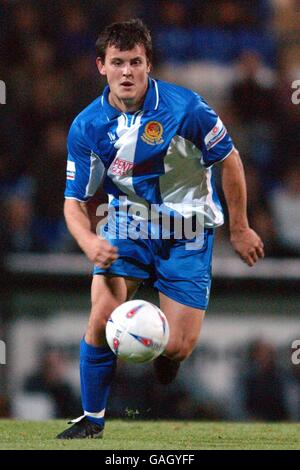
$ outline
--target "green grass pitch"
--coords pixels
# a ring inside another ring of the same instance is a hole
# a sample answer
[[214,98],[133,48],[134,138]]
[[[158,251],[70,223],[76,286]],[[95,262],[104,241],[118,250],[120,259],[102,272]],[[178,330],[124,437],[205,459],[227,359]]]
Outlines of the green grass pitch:
[[104,450],[140,450],[144,449],[153,450],[221,450],[238,449],[243,450],[300,449],[300,424],[278,423],[274,424],[254,423],[245,424],[241,423],[205,422],[143,421],[112,420],[107,422],[103,440],[90,440],[60,441],[55,439],[55,435],[66,427],[66,421],[56,420],[44,422],[38,422],[6,420],[0,420],[0,450],[16,449],[29,450],[63,450],[74,449],[83,450],[87,449]]

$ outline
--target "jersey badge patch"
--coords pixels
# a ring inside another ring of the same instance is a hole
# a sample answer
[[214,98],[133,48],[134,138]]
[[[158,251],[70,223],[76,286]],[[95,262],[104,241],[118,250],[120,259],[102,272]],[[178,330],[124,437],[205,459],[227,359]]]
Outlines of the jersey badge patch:
[[205,144],[208,151],[211,149],[222,140],[225,136],[227,132],[225,127],[220,118],[218,118],[217,122],[211,131],[206,135],[205,140]]
[[163,127],[161,123],[157,121],[151,121],[147,123],[145,127],[144,132],[141,137],[142,140],[146,143],[150,145],[157,145],[163,143],[162,134],[163,136]]
[[68,160],[67,162],[67,166],[66,177],[68,180],[75,180],[76,169],[75,162]]

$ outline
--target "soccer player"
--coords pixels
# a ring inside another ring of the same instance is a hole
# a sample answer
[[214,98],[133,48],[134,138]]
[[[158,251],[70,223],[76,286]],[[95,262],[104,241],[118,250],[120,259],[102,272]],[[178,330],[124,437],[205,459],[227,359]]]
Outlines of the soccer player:
[[[145,25],[138,19],[107,26],[97,39],[97,67],[100,74],[106,76],[108,84],[101,96],[97,98],[76,117],[69,132],[68,145],[67,180],[64,211],[68,228],[88,258],[95,265],[91,291],[91,312],[86,331],[80,345],[80,369],[83,416],[73,421],[73,425],[56,437],[63,439],[102,437],[105,411],[116,364],[116,357],[105,342],[105,325],[113,309],[131,297],[141,282],[152,277],[159,292],[160,307],[167,317],[170,328],[170,337],[165,353],[153,362],[158,380],[166,384],[174,379],[180,363],[191,354],[197,343],[208,302],[211,283],[211,266],[214,230],[223,223],[223,214],[213,181],[212,166],[220,162],[222,166],[222,184],[229,212],[231,244],[242,260],[252,267],[264,255],[263,244],[259,236],[249,227],[246,210],[246,189],[243,168],[239,155],[221,120],[199,95],[187,89],[150,77],[152,52],[151,37]],[[96,192],[100,184],[108,195],[111,214],[106,225],[101,227],[101,236],[93,232],[87,209],[87,202]],[[154,205],[171,217],[169,237],[146,225],[151,223],[148,210]],[[202,235],[189,239],[184,234],[180,237],[176,236],[176,221],[195,220],[195,214],[203,223]],[[140,232],[132,230],[139,216],[141,221],[146,222]]]

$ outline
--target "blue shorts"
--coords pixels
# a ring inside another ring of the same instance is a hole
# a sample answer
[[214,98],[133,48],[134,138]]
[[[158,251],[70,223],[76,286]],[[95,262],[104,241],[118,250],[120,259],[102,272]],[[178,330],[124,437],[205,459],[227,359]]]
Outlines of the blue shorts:
[[105,226],[101,233],[112,245],[118,247],[119,258],[107,269],[95,266],[92,274],[102,274],[113,275],[144,280],[153,280],[154,287],[171,299],[188,306],[200,309],[206,310],[208,305],[211,283],[211,270],[214,233],[213,229],[204,229],[203,239],[200,245],[193,246],[196,240],[176,239],[163,239],[139,238],[134,240],[130,238],[123,239],[112,237]]

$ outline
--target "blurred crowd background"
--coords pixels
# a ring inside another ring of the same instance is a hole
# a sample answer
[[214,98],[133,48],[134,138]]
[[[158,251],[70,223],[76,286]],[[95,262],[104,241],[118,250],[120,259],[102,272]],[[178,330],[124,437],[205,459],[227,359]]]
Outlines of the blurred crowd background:
[[[154,46],[153,76],[189,87],[200,93],[221,117],[241,154],[246,170],[250,224],[264,239],[267,257],[275,258],[300,256],[300,105],[292,102],[293,83],[300,79],[300,0],[76,0],[36,1],[0,0],[0,79],[6,83],[6,105],[0,104],[0,256],[8,253],[21,255],[21,266],[13,274],[1,269],[0,338],[7,342],[7,366],[0,365],[0,415],[37,419],[52,417],[73,417],[80,412],[77,345],[86,321],[89,302],[89,279],[83,276],[75,282],[66,270],[61,277],[40,277],[39,262],[33,261],[32,273],[27,270],[30,254],[75,253],[79,251],[67,231],[62,214],[66,159],[66,138],[71,121],[91,101],[101,93],[105,83],[96,70],[94,44],[99,33],[108,23],[141,17],[152,31]],[[247,279],[233,285],[227,278],[220,278],[215,285],[203,340],[172,387],[165,390],[156,384],[150,368],[131,369],[121,364],[110,402],[110,417],[155,418],[217,419],[300,420],[300,369],[290,361],[290,343],[299,330],[299,275],[295,278],[295,290],[292,282],[251,281]],[[228,228],[218,230],[217,256],[228,255]],[[49,319],[66,311],[65,318],[60,327],[58,319],[48,325]],[[218,352],[215,347],[225,339],[229,342]],[[227,322],[228,313],[234,313],[237,319]],[[47,396],[47,402],[38,401],[38,396]],[[253,316],[253,325],[245,322]],[[269,328],[277,322],[277,331]]]
[[7,89],[7,105],[1,106],[0,141],[0,199],[4,223],[1,238],[7,249],[14,252],[34,251],[45,252],[73,251],[77,249],[67,232],[62,215],[63,195],[65,180],[66,136],[72,119],[92,100],[100,94],[105,84],[96,71],[94,44],[99,32],[110,22],[124,20],[137,16],[145,20],[152,32],[155,52],[153,73],[154,77],[174,81],[198,91],[221,116],[242,156],[247,173],[250,221],[265,241],[267,256],[296,256],[300,254],[300,105],[292,104],[292,82],[300,78],[300,0],[220,0],[184,1],[168,0],[144,1],[87,0],[27,1],[0,0],[0,78],[5,81]]

